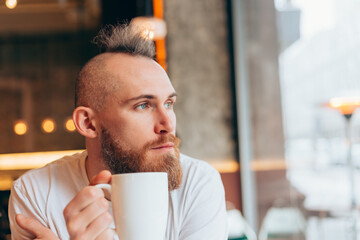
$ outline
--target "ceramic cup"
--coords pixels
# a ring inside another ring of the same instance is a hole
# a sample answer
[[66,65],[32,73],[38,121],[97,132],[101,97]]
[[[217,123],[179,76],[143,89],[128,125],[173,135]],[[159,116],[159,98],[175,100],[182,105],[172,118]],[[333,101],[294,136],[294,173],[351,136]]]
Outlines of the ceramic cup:
[[111,199],[116,232],[120,240],[139,240],[143,239],[150,240],[160,240],[164,239],[166,230],[168,213],[168,203],[169,199],[168,192],[168,182],[167,173],[163,172],[144,172],[142,173],[134,173],[116,174],[112,176],[111,185],[107,184],[99,184],[95,186],[102,188],[105,194],[106,198]]

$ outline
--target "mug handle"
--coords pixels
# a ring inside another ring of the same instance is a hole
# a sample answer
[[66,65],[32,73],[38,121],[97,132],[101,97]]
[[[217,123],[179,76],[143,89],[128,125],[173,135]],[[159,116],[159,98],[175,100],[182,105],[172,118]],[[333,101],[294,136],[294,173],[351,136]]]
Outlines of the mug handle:
[[[110,184],[98,184],[94,186],[103,190],[101,191],[105,192],[104,193],[105,198],[109,201],[111,201],[112,188]],[[116,229],[113,230],[115,230],[114,239],[115,240],[119,240],[119,238],[117,234]]]
[[105,198],[110,201],[111,201],[112,188],[110,184],[96,184],[98,185],[94,185],[96,186],[94,187],[101,188],[104,193]]

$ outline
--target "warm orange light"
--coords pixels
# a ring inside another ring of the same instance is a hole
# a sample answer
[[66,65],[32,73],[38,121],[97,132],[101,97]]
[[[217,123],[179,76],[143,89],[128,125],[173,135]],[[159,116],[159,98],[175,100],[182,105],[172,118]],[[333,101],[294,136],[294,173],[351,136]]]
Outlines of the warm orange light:
[[154,38],[154,32],[152,30],[146,29],[144,30],[143,30],[142,34],[144,38],[149,38],[147,39],[153,40]]
[[336,109],[340,110],[342,114],[346,115],[348,114],[352,114],[355,110],[356,108],[360,107],[360,96],[358,97],[346,97],[332,98],[330,101],[329,106]]
[[164,39],[167,33],[166,24],[164,20],[162,19],[157,18],[153,17],[137,17],[132,19],[131,24],[137,27],[138,29],[142,31],[142,34],[144,38],[148,38],[152,40]]
[[60,151],[38,152],[17,153],[7,154],[0,154],[0,170],[22,170],[27,169],[38,168],[43,166],[65,155],[70,155],[84,151],[85,150],[68,150],[64,151]]
[[70,132],[72,132],[76,130],[73,120],[70,118],[68,118],[65,122],[65,129]]
[[26,134],[27,130],[28,130],[27,123],[25,121],[21,120],[20,120],[16,122],[14,126],[14,132],[18,135],[22,135]]
[[56,124],[55,126],[55,121],[53,119],[49,118],[45,119],[44,119],[41,126],[42,126],[42,130],[47,133],[51,133],[55,130]]
[[6,0],[5,4],[7,8],[12,9],[14,9],[17,5],[17,0]]

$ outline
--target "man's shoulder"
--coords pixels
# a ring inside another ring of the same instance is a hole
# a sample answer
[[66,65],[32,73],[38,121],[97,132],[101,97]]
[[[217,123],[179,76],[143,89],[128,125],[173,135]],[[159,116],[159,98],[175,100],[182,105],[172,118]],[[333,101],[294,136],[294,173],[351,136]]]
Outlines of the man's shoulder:
[[52,174],[56,173],[63,174],[74,170],[79,164],[80,160],[86,156],[87,152],[81,152],[83,153],[78,153],[71,155],[64,156],[40,168],[30,170],[25,173],[17,179],[14,183],[14,187],[19,187],[29,185],[43,185],[49,183]]
[[191,157],[184,154],[180,154],[180,159],[182,167],[184,172],[191,171],[196,171],[200,173],[201,174],[218,174],[218,171],[212,166],[208,163],[206,161],[194,158]]
[[183,181],[180,190],[186,191],[186,189],[196,189],[207,186],[210,186],[214,184],[218,184],[220,180],[220,174],[215,168],[205,161],[193,158],[186,155],[181,154],[180,160],[183,170]]
[[[48,167],[49,168],[74,168],[74,167],[79,165],[82,160],[86,160],[85,159],[87,155],[87,151],[82,151],[84,152],[80,152],[70,155],[66,155],[50,163],[43,167],[44,168]],[[41,169],[40,167],[39,169]]]
[[220,175],[218,171],[215,168],[205,161],[196,159],[182,154],[180,158],[183,169],[183,176],[182,183],[179,189],[175,190],[171,194],[173,201],[174,209],[178,209],[178,211],[183,211],[186,213],[193,211],[198,211],[193,208],[204,208],[212,209],[218,202],[223,202],[224,191]]

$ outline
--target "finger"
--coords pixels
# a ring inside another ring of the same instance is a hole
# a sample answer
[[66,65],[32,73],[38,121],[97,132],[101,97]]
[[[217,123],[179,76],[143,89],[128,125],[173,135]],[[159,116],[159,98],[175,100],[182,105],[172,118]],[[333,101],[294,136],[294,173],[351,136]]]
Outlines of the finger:
[[119,238],[115,238],[115,231],[112,229],[109,228],[107,229],[100,234],[96,239],[97,240],[112,240],[117,239]]
[[38,221],[32,218],[24,216],[23,214],[17,214],[15,218],[17,223],[20,227],[36,237],[38,237],[49,231],[49,229],[45,227]]
[[113,220],[113,219],[109,212],[104,212],[106,213],[101,214],[98,218],[91,223],[87,229],[87,234],[95,239],[102,239],[100,240],[107,239],[111,239],[108,237],[112,236],[112,240],[114,235],[112,230],[109,228]]
[[102,190],[98,188],[90,186],[87,186],[80,191],[70,202],[65,208],[63,212],[64,217],[66,221],[77,215],[86,207],[90,204],[99,199],[104,197],[104,194]]
[[[96,220],[99,219],[101,215],[108,212],[109,204],[104,198],[99,198],[98,200],[90,204],[85,208],[77,215],[70,219],[67,223],[67,228],[70,235],[74,237],[78,235],[79,233],[82,234],[88,227],[92,225],[92,222],[98,221]],[[92,238],[92,235],[88,235],[91,236]]]
[[104,170],[102,171],[92,178],[90,182],[90,185],[94,185],[104,183],[110,183],[111,179],[111,174],[108,170]]

